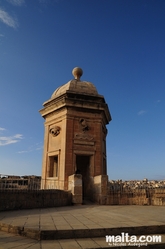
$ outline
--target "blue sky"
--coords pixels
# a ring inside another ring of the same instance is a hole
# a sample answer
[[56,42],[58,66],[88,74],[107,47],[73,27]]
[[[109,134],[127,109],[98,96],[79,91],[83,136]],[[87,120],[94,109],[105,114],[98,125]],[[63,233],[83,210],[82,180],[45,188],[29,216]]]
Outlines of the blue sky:
[[71,72],[74,67],[78,66],[82,68],[84,72],[82,79],[94,83],[99,93],[104,95],[112,116],[112,120],[108,126],[107,147],[108,174],[110,179],[142,179],[146,177],[150,179],[165,179],[165,49],[165,0],[46,0],[0,0],[0,174],[26,175],[41,175],[42,156],[44,129],[44,120],[38,112],[42,107],[42,103],[49,99],[55,89],[73,78]]

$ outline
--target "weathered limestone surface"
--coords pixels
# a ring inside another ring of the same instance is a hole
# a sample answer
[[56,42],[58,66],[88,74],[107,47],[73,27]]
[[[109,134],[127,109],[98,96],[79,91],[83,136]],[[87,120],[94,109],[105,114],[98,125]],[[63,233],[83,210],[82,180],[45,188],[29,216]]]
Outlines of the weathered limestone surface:
[[107,195],[108,187],[107,189],[108,181],[108,176],[106,175],[98,175],[100,176],[95,176],[94,179],[94,189],[93,200],[98,203],[103,205],[107,204]]
[[165,203],[165,189],[137,189],[131,190],[125,189],[127,190],[109,191],[107,195],[107,199],[106,204],[111,205],[163,205],[164,207]]
[[71,191],[72,195],[72,203],[75,204],[82,204],[83,200],[82,195],[82,175],[80,174],[75,174],[70,176],[69,175],[68,182],[68,190]]
[[[51,189],[55,188],[67,190],[69,185],[68,181],[69,177],[75,174],[82,174],[82,195],[84,199],[89,199],[93,198],[94,188],[94,177],[107,174],[106,157],[106,139],[107,131],[106,126],[111,120],[111,116],[107,105],[103,96],[98,93],[96,87],[90,82],[79,80],[83,72],[81,68],[75,68],[73,71],[74,79],[63,85],[55,90],[50,99],[43,104],[43,109],[39,112],[45,120],[45,128],[44,145],[42,171],[42,189]],[[81,197],[74,194],[75,202],[80,201]],[[100,191],[104,191],[103,182]],[[74,191],[80,191],[77,187]],[[98,193],[101,197],[102,192]]]
[[71,194],[69,191],[55,190],[5,190],[0,190],[0,211],[5,210],[27,209],[35,208],[54,207],[71,205],[72,201],[71,200]]

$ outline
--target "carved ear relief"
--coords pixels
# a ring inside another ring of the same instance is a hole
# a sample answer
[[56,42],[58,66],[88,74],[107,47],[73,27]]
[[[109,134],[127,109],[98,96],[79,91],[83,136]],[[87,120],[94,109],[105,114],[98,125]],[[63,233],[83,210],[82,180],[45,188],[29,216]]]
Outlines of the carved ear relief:
[[89,127],[85,119],[84,118],[80,118],[79,122],[81,125],[83,131],[88,131],[89,129]]
[[49,133],[53,135],[51,136],[55,136],[54,137],[59,135],[61,128],[59,126],[55,126],[49,130]]

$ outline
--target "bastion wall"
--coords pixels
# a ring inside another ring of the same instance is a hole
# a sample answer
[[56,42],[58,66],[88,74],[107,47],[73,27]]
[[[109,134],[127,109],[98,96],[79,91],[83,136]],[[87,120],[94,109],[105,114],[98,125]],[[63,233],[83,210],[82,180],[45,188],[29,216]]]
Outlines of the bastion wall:
[[26,209],[43,208],[52,207],[67,206],[72,204],[72,199],[70,191],[56,190],[8,190],[2,189],[4,190],[0,190],[0,211],[11,210]]
[[153,188],[133,189],[120,189],[118,190],[114,189],[114,190],[110,188],[110,186],[107,181],[105,180],[102,175],[102,180],[98,183],[94,185],[93,197],[93,201],[99,204],[104,205],[156,205],[165,206],[165,188],[159,188],[151,189]]

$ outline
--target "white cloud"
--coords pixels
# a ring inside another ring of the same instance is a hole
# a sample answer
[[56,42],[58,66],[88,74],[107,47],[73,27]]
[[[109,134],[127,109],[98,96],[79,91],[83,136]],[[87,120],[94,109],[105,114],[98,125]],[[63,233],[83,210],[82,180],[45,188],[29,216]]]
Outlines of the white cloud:
[[42,150],[43,148],[43,146],[36,148],[36,150]]
[[1,21],[7,25],[13,28],[17,28],[18,26],[18,22],[5,11],[1,9],[0,10],[0,21]]
[[25,0],[8,0],[6,1],[16,6],[22,6],[25,2]]
[[29,153],[35,151],[42,150],[43,148],[43,143],[39,142],[41,143],[37,143],[33,145],[32,145],[26,150],[18,151],[17,153],[21,154],[24,153]]
[[20,139],[22,139],[22,134],[17,134],[13,137]]
[[17,134],[13,136],[8,136],[0,137],[0,146],[3,146],[19,142],[21,138],[22,140],[23,136],[22,134]]
[[4,128],[0,127],[0,131],[3,131],[7,129]]
[[22,150],[24,151],[18,151],[19,154],[30,152],[26,150]]
[[147,112],[144,110],[140,110],[138,113],[138,115],[143,115]]

